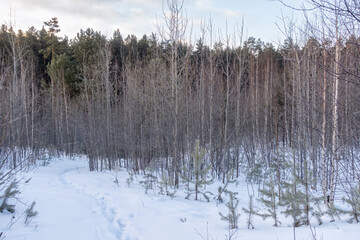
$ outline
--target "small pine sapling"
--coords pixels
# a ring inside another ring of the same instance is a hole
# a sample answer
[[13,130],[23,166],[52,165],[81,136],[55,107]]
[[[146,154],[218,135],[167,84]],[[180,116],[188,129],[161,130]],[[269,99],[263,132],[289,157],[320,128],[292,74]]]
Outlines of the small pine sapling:
[[359,185],[354,187],[355,186],[351,186],[351,188],[349,192],[347,193],[347,197],[344,197],[342,198],[343,202],[349,205],[350,205],[351,209],[347,210],[342,209],[338,209],[339,212],[343,214],[348,214],[350,215],[350,219],[347,221],[350,223],[354,223],[352,222],[359,223],[360,221],[360,182]]
[[298,183],[295,179],[290,183],[283,183],[284,188],[286,189],[282,196],[281,200],[280,205],[285,207],[286,209],[281,213],[284,213],[286,217],[291,216],[293,220],[293,225],[294,227],[298,227],[305,224],[304,223],[305,219],[304,221],[303,207],[305,204],[305,194],[299,189],[298,188]]
[[238,224],[239,218],[241,214],[238,212],[237,207],[238,209],[239,200],[237,199],[236,198],[233,193],[229,193],[229,200],[226,204],[227,210],[228,208],[228,213],[225,215],[221,213],[218,214],[221,216],[221,220],[226,221],[228,222],[230,230],[231,229],[236,229],[238,228]]
[[230,171],[230,173],[226,175],[226,179],[224,185],[218,187],[218,193],[215,197],[216,201],[219,203],[223,203],[223,194],[228,194],[232,191],[229,191],[228,188],[229,184],[235,183],[237,181],[235,180],[231,180],[232,173]]
[[146,173],[144,176],[144,180],[140,182],[145,189],[145,194],[149,193],[148,192],[148,190],[152,189],[153,190],[156,185],[157,177],[150,173]]
[[321,204],[323,201],[323,197],[314,197],[313,195],[312,199],[313,203],[314,203],[315,207],[312,211],[311,215],[316,218],[317,221],[319,225],[322,225],[323,223],[322,217],[324,216],[324,213],[321,208]]
[[253,166],[249,166],[246,170],[246,182],[249,183],[259,184],[261,183],[263,178],[264,178],[264,171],[263,173],[264,166],[261,166],[263,165],[259,163],[255,163]]
[[130,189],[131,184],[133,183],[135,174],[134,173],[133,171],[128,171],[129,177],[126,179],[126,183]]
[[113,169],[115,173],[115,179],[112,181],[118,186],[119,186],[118,175],[118,174],[120,171],[121,170],[119,166],[115,166]]
[[257,211],[254,209],[253,204],[253,196],[251,195],[249,195],[249,207],[248,209],[243,207],[242,210],[246,213],[248,214],[247,222],[248,226],[248,229],[254,229],[253,222],[252,224],[253,220],[253,215],[258,215]]
[[36,203],[37,202],[33,201],[29,208],[26,209],[25,214],[25,220],[24,222],[27,226],[31,221],[38,213],[37,211],[34,211],[34,207]]
[[42,154],[39,158],[39,162],[42,162],[42,166],[46,166],[50,164],[51,157],[52,156],[48,154],[50,153],[46,153]]
[[311,195],[311,185],[313,184],[314,180],[311,173],[308,168],[308,164],[307,159],[305,159],[304,163],[303,172],[304,170],[303,177],[303,178],[298,177],[300,176],[295,175],[295,178],[297,182],[299,182],[304,192],[303,191],[304,198],[302,204],[303,212],[304,212],[303,216],[301,220],[303,225],[310,225],[310,216],[314,211],[313,207],[312,206],[313,199]]
[[299,183],[300,187],[298,188],[303,190],[303,195],[304,197],[302,201],[302,205],[303,215],[301,219],[303,225],[310,225],[310,220],[311,216],[315,217],[319,225],[323,224],[322,218],[324,214],[320,206],[322,201],[324,200],[323,197],[318,197],[313,194],[313,188],[310,186],[315,186],[316,182],[314,178],[313,179],[312,171],[309,171],[308,167],[308,163],[306,159],[304,162],[303,172],[303,176],[302,180],[299,176],[295,175],[295,181]]
[[162,174],[161,180],[158,184],[159,190],[158,194],[169,196],[172,198],[174,198],[176,193],[176,190],[172,190],[171,187],[171,182],[170,178],[165,175],[167,174]]
[[[213,179],[208,179],[207,177],[208,173],[211,168],[211,163],[207,166],[203,166],[205,152],[202,148],[201,150],[197,139],[193,155],[194,165],[192,169],[187,169],[185,166],[184,171],[189,177],[182,175],[182,178],[184,182],[187,193],[186,199],[189,199],[190,195],[195,195],[195,200],[198,200],[198,195],[202,195],[209,203],[211,194],[213,194],[209,191],[205,191],[207,185],[213,184]],[[194,188],[191,188],[190,184],[194,186]]]
[[323,212],[331,218],[330,222],[334,222],[336,217],[337,218],[340,219],[339,216],[339,214],[341,210],[335,207],[333,203],[331,204],[327,204],[327,208],[325,212]]
[[[311,196],[311,187],[313,180],[311,173],[308,168],[307,161],[305,159],[303,169],[303,178],[300,178],[295,172],[295,168],[293,165],[292,174],[292,183],[283,183],[283,187],[286,189],[281,199],[281,205],[286,207],[286,210],[282,212],[287,216],[292,216],[293,220],[293,226],[296,227],[303,225],[310,225],[310,217],[314,212],[312,204],[315,199]],[[315,214],[320,218],[320,212]]]
[[8,200],[15,197],[18,193],[20,193],[17,188],[18,188],[17,183],[16,181],[13,181],[6,189],[4,193],[5,194],[0,197],[1,198],[3,199],[1,206],[0,204],[0,211],[2,214],[4,210],[6,210],[11,213],[14,213],[15,211],[15,206],[11,204],[8,203]]
[[279,195],[277,189],[276,191],[276,186],[277,186],[274,181],[272,175],[270,175],[270,179],[266,181],[265,181],[263,189],[259,189],[260,195],[261,193],[261,198],[258,200],[261,202],[265,205],[266,209],[267,212],[263,213],[259,213],[258,215],[262,217],[264,220],[270,217],[274,220],[274,222],[273,226],[277,227],[277,226],[282,223],[278,220],[278,207],[279,201],[278,203]]

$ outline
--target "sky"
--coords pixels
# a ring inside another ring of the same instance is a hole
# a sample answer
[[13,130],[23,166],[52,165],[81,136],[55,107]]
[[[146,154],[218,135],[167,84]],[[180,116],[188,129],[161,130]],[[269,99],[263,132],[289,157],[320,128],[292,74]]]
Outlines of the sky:
[[[73,39],[80,29],[92,28],[108,37],[112,36],[114,30],[119,29],[123,36],[134,34],[139,38],[146,34],[157,33],[157,25],[164,23],[163,15],[167,0],[0,0],[1,4],[0,13],[0,21],[9,25],[11,23],[17,29],[27,30],[31,26],[41,30],[44,21],[47,21],[53,17],[57,17],[59,22],[60,30],[59,36],[67,36]],[[302,14],[285,7],[277,0],[184,0],[184,8],[192,29],[192,39],[200,38],[200,24],[211,16],[217,32],[224,36],[227,28],[231,33],[240,26],[244,18],[244,39],[251,37],[275,44],[283,40],[284,36],[276,25],[282,25],[281,15],[298,22]],[[287,3],[297,6],[301,5],[302,0],[286,0]]]

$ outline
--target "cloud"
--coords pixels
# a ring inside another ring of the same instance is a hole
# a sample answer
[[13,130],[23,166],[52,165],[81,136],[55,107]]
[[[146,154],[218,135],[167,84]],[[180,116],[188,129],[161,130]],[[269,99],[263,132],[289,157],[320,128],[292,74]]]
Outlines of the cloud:
[[[149,34],[155,30],[154,23],[155,16],[162,14],[162,0],[63,0],[59,1],[37,0],[8,0],[8,6],[15,9],[16,15],[17,28],[26,29],[32,25],[39,29],[42,27],[43,23],[53,17],[58,18],[61,31],[61,35],[68,35],[70,38],[76,36],[80,29],[85,29],[90,27],[96,30],[100,30],[106,34],[111,35],[114,30],[118,29],[125,34],[137,34],[135,35]],[[4,20],[8,17],[8,10],[6,11],[2,8],[0,14]]]
[[54,1],[38,0],[26,1],[22,0],[24,6],[28,7],[33,10],[37,9],[46,12],[59,13],[57,14],[65,15],[78,16],[86,18],[94,18],[105,19],[107,20],[117,16],[118,13],[117,8],[114,8],[114,4],[122,1],[108,0],[103,1],[97,0],[88,0],[70,1],[72,0]]
[[152,7],[158,8],[162,6],[162,0],[123,0],[123,1],[125,4],[134,5],[145,7]]
[[195,2],[195,6],[198,8],[202,9],[211,7],[213,4],[213,0],[196,0]]
[[[0,17],[3,21],[9,22],[9,11],[10,7],[15,10],[16,28],[25,30],[32,25],[37,29],[41,29],[44,21],[47,21],[53,17],[58,18],[61,31],[60,36],[66,35],[73,39],[80,30],[90,27],[111,37],[114,30],[119,29],[123,35],[134,34],[140,38],[144,34],[149,34],[158,30],[155,26],[156,17],[160,25],[163,23],[163,10],[167,9],[167,0],[52,0],[1,0]],[[184,9],[188,18],[193,25],[193,34],[199,36],[198,30],[202,21],[208,21],[207,18],[211,17],[215,26],[215,31],[218,32],[218,28],[224,30],[227,24],[230,29],[237,24],[241,23],[243,15],[245,19],[245,29],[249,29],[249,35],[268,39],[278,31],[274,23],[282,5],[275,1],[261,0],[252,1],[248,0],[184,0]]]
[[226,8],[222,10],[222,14],[226,17],[228,18],[232,17],[236,17],[240,16],[240,13],[237,11],[236,11],[230,9],[226,9]]

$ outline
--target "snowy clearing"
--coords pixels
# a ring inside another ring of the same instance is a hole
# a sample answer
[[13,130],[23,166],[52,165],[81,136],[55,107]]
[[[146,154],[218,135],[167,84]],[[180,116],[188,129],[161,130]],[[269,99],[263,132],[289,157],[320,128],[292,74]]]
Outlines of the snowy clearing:
[[[121,169],[117,174],[118,184],[114,183],[116,172],[89,172],[86,158],[76,158],[72,160],[65,157],[57,159],[53,159],[49,165],[41,166],[23,176],[19,188],[20,192],[19,199],[16,203],[16,210],[14,214],[6,213],[0,214],[0,230],[3,234],[0,239],[23,240],[76,240],[80,239],[93,240],[132,239],[147,240],[170,239],[174,240],[195,239],[225,239],[229,233],[226,222],[220,220],[219,212],[226,212],[225,204],[218,204],[213,199],[209,204],[205,201],[184,200],[185,193],[178,191],[175,199],[157,194],[158,190],[150,190],[148,194],[144,194],[144,189],[138,182],[139,176],[129,188],[126,182],[128,175],[127,170]],[[284,240],[293,239],[293,230],[290,219],[286,219],[281,215],[282,226],[273,228],[271,218],[265,221],[255,215],[254,222],[255,229],[247,229],[246,219],[247,215],[241,211],[239,227],[232,239],[255,239]],[[316,239],[331,240],[345,239],[356,240],[360,238],[360,229],[358,224],[347,224],[344,216],[342,221],[330,222],[325,220],[324,225],[318,226],[314,222]],[[246,183],[242,182],[231,189],[239,192],[239,208],[248,206],[248,196]],[[25,226],[23,213],[26,208],[20,201],[29,205],[36,200],[35,210],[39,213],[29,224]],[[313,239],[310,227],[296,227],[296,239]],[[215,193],[218,185],[214,184],[209,190]],[[24,182],[31,178],[29,182]]]

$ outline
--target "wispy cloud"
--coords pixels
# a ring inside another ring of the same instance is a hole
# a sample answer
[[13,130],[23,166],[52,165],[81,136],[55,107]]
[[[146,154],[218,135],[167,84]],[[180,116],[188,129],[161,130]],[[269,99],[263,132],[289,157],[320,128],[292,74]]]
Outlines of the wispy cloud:
[[[161,0],[63,0],[59,1],[37,0],[9,0],[8,6],[15,10],[17,23],[17,27],[24,29],[33,25],[38,29],[42,27],[44,21],[48,20],[52,17],[58,17],[61,33],[69,36],[74,37],[79,30],[89,27],[100,30],[105,34],[111,35],[114,30],[119,29],[126,34],[133,33],[137,35],[148,34],[155,30],[154,25],[155,14],[159,14],[162,2]],[[4,20],[8,17],[8,10],[1,9],[0,14]]]
[[225,9],[227,8],[221,10],[222,14],[226,17],[236,17],[241,16],[241,13],[239,11],[235,11],[230,9]]
[[[33,26],[39,30],[43,25],[43,22],[48,20],[53,17],[58,17],[62,35],[66,34],[70,37],[76,36],[80,29],[85,29],[90,27],[96,30],[100,30],[104,34],[111,36],[114,30],[119,29],[125,35],[130,34],[134,34],[140,37],[144,34],[149,34],[157,31],[155,26],[156,18],[161,22],[162,21],[163,7],[166,9],[167,0],[59,0],[55,1],[43,0],[1,0],[0,19],[9,22],[9,8],[15,9],[16,27],[26,30],[28,27]],[[278,32],[274,23],[277,19],[276,14],[280,13],[280,8],[282,5],[277,2],[270,2],[267,0],[258,0],[254,1],[246,0],[185,0],[184,5],[187,15],[194,27],[193,32],[198,35],[200,34],[195,32],[200,28],[201,23],[211,16],[214,22],[217,32],[217,28],[225,29],[227,23],[229,28],[241,22],[243,16],[250,35],[257,37],[267,37],[271,35],[271,32]]]
[[196,0],[195,2],[195,6],[202,9],[211,7],[213,4],[213,0]]

